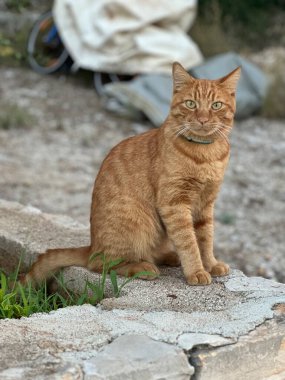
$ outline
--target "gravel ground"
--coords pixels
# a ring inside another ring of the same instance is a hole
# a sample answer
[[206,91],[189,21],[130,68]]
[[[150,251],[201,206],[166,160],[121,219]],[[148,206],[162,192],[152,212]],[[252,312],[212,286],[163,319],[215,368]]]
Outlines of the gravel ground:
[[[102,160],[111,147],[124,138],[147,130],[151,127],[148,123],[137,123],[114,116],[105,111],[91,86],[89,88],[76,78],[61,76],[42,77],[26,69],[4,68],[0,66],[0,106],[3,110],[6,104],[16,104],[34,116],[34,121],[29,128],[20,128],[0,129],[0,198],[16,201],[37,207],[46,212],[68,215],[83,223],[88,224],[91,195],[94,179]],[[236,124],[232,134],[232,152],[230,164],[226,176],[216,207],[216,227],[215,246],[217,255],[249,275],[260,275],[284,282],[285,254],[284,218],[285,208],[285,121],[275,121],[258,118],[251,118]]]

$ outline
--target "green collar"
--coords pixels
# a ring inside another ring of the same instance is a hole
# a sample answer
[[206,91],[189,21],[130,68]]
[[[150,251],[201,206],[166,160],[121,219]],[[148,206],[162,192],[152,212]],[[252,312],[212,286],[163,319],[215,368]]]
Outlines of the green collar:
[[196,143],[201,144],[210,144],[214,142],[211,140],[200,140],[192,137],[188,137],[184,136],[187,141]]

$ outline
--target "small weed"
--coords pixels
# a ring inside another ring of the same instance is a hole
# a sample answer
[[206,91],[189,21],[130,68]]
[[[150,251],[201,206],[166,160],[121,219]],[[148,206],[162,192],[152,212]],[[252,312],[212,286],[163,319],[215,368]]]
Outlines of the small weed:
[[224,213],[220,214],[217,218],[217,220],[221,223],[225,225],[234,225],[235,223],[235,216],[231,214],[227,213]]
[[0,46],[11,46],[11,41],[10,39],[5,37],[0,34]]
[[121,285],[118,284],[117,274],[114,268],[123,262],[122,258],[110,261],[107,261],[105,255],[101,253],[96,253],[90,256],[90,261],[92,261],[99,257],[102,262],[102,275],[99,280],[98,284],[91,284],[87,281],[87,285],[93,292],[93,293],[97,294],[99,300],[101,301],[104,297],[105,284],[106,282],[108,272],[110,277],[113,295],[118,298],[121,293],[122,288],[131,281],[142,276],[147,276],[152,277],[153,273],[145,271],[140,271],[142,272],[137,273],[131,277],[127,278],[123,281]]
[[28,128],[35,122],[34,118],[28,111],[23,108],[22,108],[17,105],[9,103],[4,103],[6,104],[1,104],[0,119],[0,130],[2,129],[6,130],[14,128]]
[[142,275],[147,276],[153,275],[148,272],[141,272],[123,281],[119,286],[116,272],[112,269],[123,261],[120,259],[111,261],[107,261],[105,255],[101,254],[96,254],[91,256],[91,260],[99,256],[102,261],[103,267],[102,273],[97,284],[86,280],[84,291],[80,295],[73,291],[69,290],[67,285],[64,281],[62,273],[54,277],[58,286],[58,290],[53,293],[49,294],[47,283],[45,282],[35,289],[31,284],[23,285],[17,281],[21,260],[19,261],[18,266],[15,272],[8,276],[0,269],[0,319],[7,318],[14,318],[27,317],[33,313],[44,312],[49,312],[64,307],[76,305],[82,305],[86,303],[94,305],[98,304],[105,297],[106,279],[110,270],[110,277],[113,294],[116,298],[119,296],[124,286],[134,279]]
[[0,35],[0,57],[3,59],[9,57],[14,57],[15,51],[12,45],[11,39],[6,37],[1,34]]
[[28,34],[29,34],[30,28],[28,25],[24,25],[18,32],[13,35],[11,35],[4,33],[4,34],[0,32],[0,51],[1,65],[17,67],[22,65],[26,65],[27,59],[26,43]]

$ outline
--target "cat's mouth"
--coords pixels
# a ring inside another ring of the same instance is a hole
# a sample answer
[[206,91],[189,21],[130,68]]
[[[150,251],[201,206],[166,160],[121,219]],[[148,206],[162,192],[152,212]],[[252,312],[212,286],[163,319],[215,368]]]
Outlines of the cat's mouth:
[[213,128],[197,127],[199,128],[191,128],[187,133],[187,138],[189,134],[189,137],[193,136],[196,137],[213,137],[216,133],[218,130],[218,128],[217,127]]
[[214,137],[214,136],[218,131],[220,127],[218,124],[203,124],[190,122],[186,122],[181,129],[179,134],[182,134],[186,137],[191,137],[191,136],[200,138],[207,137]]

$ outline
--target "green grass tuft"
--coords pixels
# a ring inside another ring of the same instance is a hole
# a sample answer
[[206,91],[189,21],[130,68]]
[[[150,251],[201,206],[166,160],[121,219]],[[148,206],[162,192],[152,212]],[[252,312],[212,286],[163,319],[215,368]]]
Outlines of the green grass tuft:
[[236,219],[235,215],[231,214],[224,212],[226,213],[223,213],[218,216],[217,215],[217,220],[221,223],[225,225],[234,225],[236,220]]
[[35,118],[25,109],[15,104],[9,103],[3,103],[5,104],[0,103],[1,107],[0,114],[0,129],[9,130],[9,129],[22,128],[30,128],[35,122]]
[[80,295],[70,290],[64,280],[62,273],[54,277],[57,285],[57,291],[49,294],[47,283],[42,283],[39,287],[35,288],[30,284],[24,286],[17,281],[21,260],[19,261],[18,266],[13,274],[7,276],[0,268],[0,319],[7,318],[16,318],[27,317],[34,313],[43,312],[47,313],[60,308],[70,306],[87,304],[96,305],[105,297],[106,282],[109,271],[113,296],[118,297],[121,293],[123,287],[131,281],[140,276],[152,276],[151,272],[140,272],[131,277],[126,279],[119,285],[116,272],[113,268],[123,261],[119,259],[111,261],[107,261],[105,255],[101,254],[96,254],[91,256],[91,260],[99,256],[102,260],[103,266],[103,270],[97,283],[92,283],[87,280],[83,291]]

